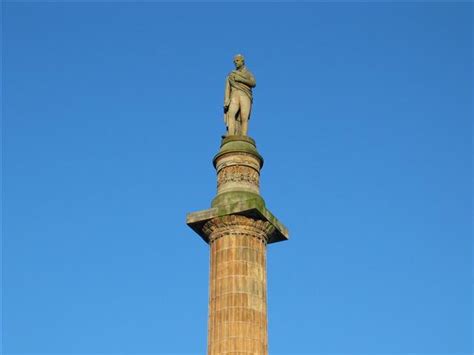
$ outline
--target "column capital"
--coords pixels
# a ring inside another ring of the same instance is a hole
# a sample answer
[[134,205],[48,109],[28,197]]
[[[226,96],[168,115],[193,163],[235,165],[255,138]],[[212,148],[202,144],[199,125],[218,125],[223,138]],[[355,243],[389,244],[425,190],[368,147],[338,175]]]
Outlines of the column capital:
[[251,236],[257,238],[266,244],[271,237],[275,232],[275,227],[267,221],[255,219],[241,215],[225,215],[227,216],[216,217],[205,223],[202,229],[203,233],[208,237],[210,243],[221,237],[228,235],[234,235],[232,236],[243,235]]
[[[226,216],[233,217],[246,217],[257,221],[266,222],[272,226],[273,226],[274,230],[268,237],[268,243],[273,243],[281,241],[288,240],[288,230],[265,206],[261,198],[253,198],[225,205],[221,205],[208,209],[187,214],[186,219],[187,225],[195,231],[206,243],[210,243],[208,231],[211,226],[205,227],[206,223],[217,218],[221,218]],[[216,220],[214,224],[218,223]]]

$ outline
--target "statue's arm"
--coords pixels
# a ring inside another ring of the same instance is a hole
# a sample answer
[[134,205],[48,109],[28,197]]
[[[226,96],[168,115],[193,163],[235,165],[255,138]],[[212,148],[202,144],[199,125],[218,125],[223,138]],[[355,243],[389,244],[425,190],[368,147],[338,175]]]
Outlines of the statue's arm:
[[230,104],[230,100],[231,88],[229,80],[229,78],[226,79],[224,98],[224,110],[225,112],[228,108]]

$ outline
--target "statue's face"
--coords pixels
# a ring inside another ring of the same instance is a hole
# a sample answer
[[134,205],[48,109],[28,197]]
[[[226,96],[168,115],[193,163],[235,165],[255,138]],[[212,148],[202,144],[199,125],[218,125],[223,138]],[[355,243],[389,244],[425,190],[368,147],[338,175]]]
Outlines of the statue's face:
[[237,56],[235,57],[234,58],[234,62],[236,69],[239,69],[244,66],[244,61],[243,57]]

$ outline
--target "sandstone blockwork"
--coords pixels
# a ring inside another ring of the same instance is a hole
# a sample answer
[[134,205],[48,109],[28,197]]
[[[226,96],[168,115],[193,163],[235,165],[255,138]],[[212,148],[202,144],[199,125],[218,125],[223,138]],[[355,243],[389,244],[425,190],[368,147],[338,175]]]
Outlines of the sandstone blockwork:
[[241,354],[268,355],[267,317],[266,246],[268,238],[274,230],[273,226],[267,222],[238,215],[230,215],[212,219],[204,225],[204,230],[209,237],[211,253],[210,258],[210,287],[208,338],[208,355]]

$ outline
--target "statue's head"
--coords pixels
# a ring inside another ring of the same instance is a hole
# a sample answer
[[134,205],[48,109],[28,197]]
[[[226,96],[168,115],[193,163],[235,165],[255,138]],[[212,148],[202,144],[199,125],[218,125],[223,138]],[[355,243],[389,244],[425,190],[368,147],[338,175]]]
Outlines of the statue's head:
[[242,54],[238,54],[234,56],[234,62],[236,69],[238,69],[242,68],[245,64],[245,59],[243,55]]

